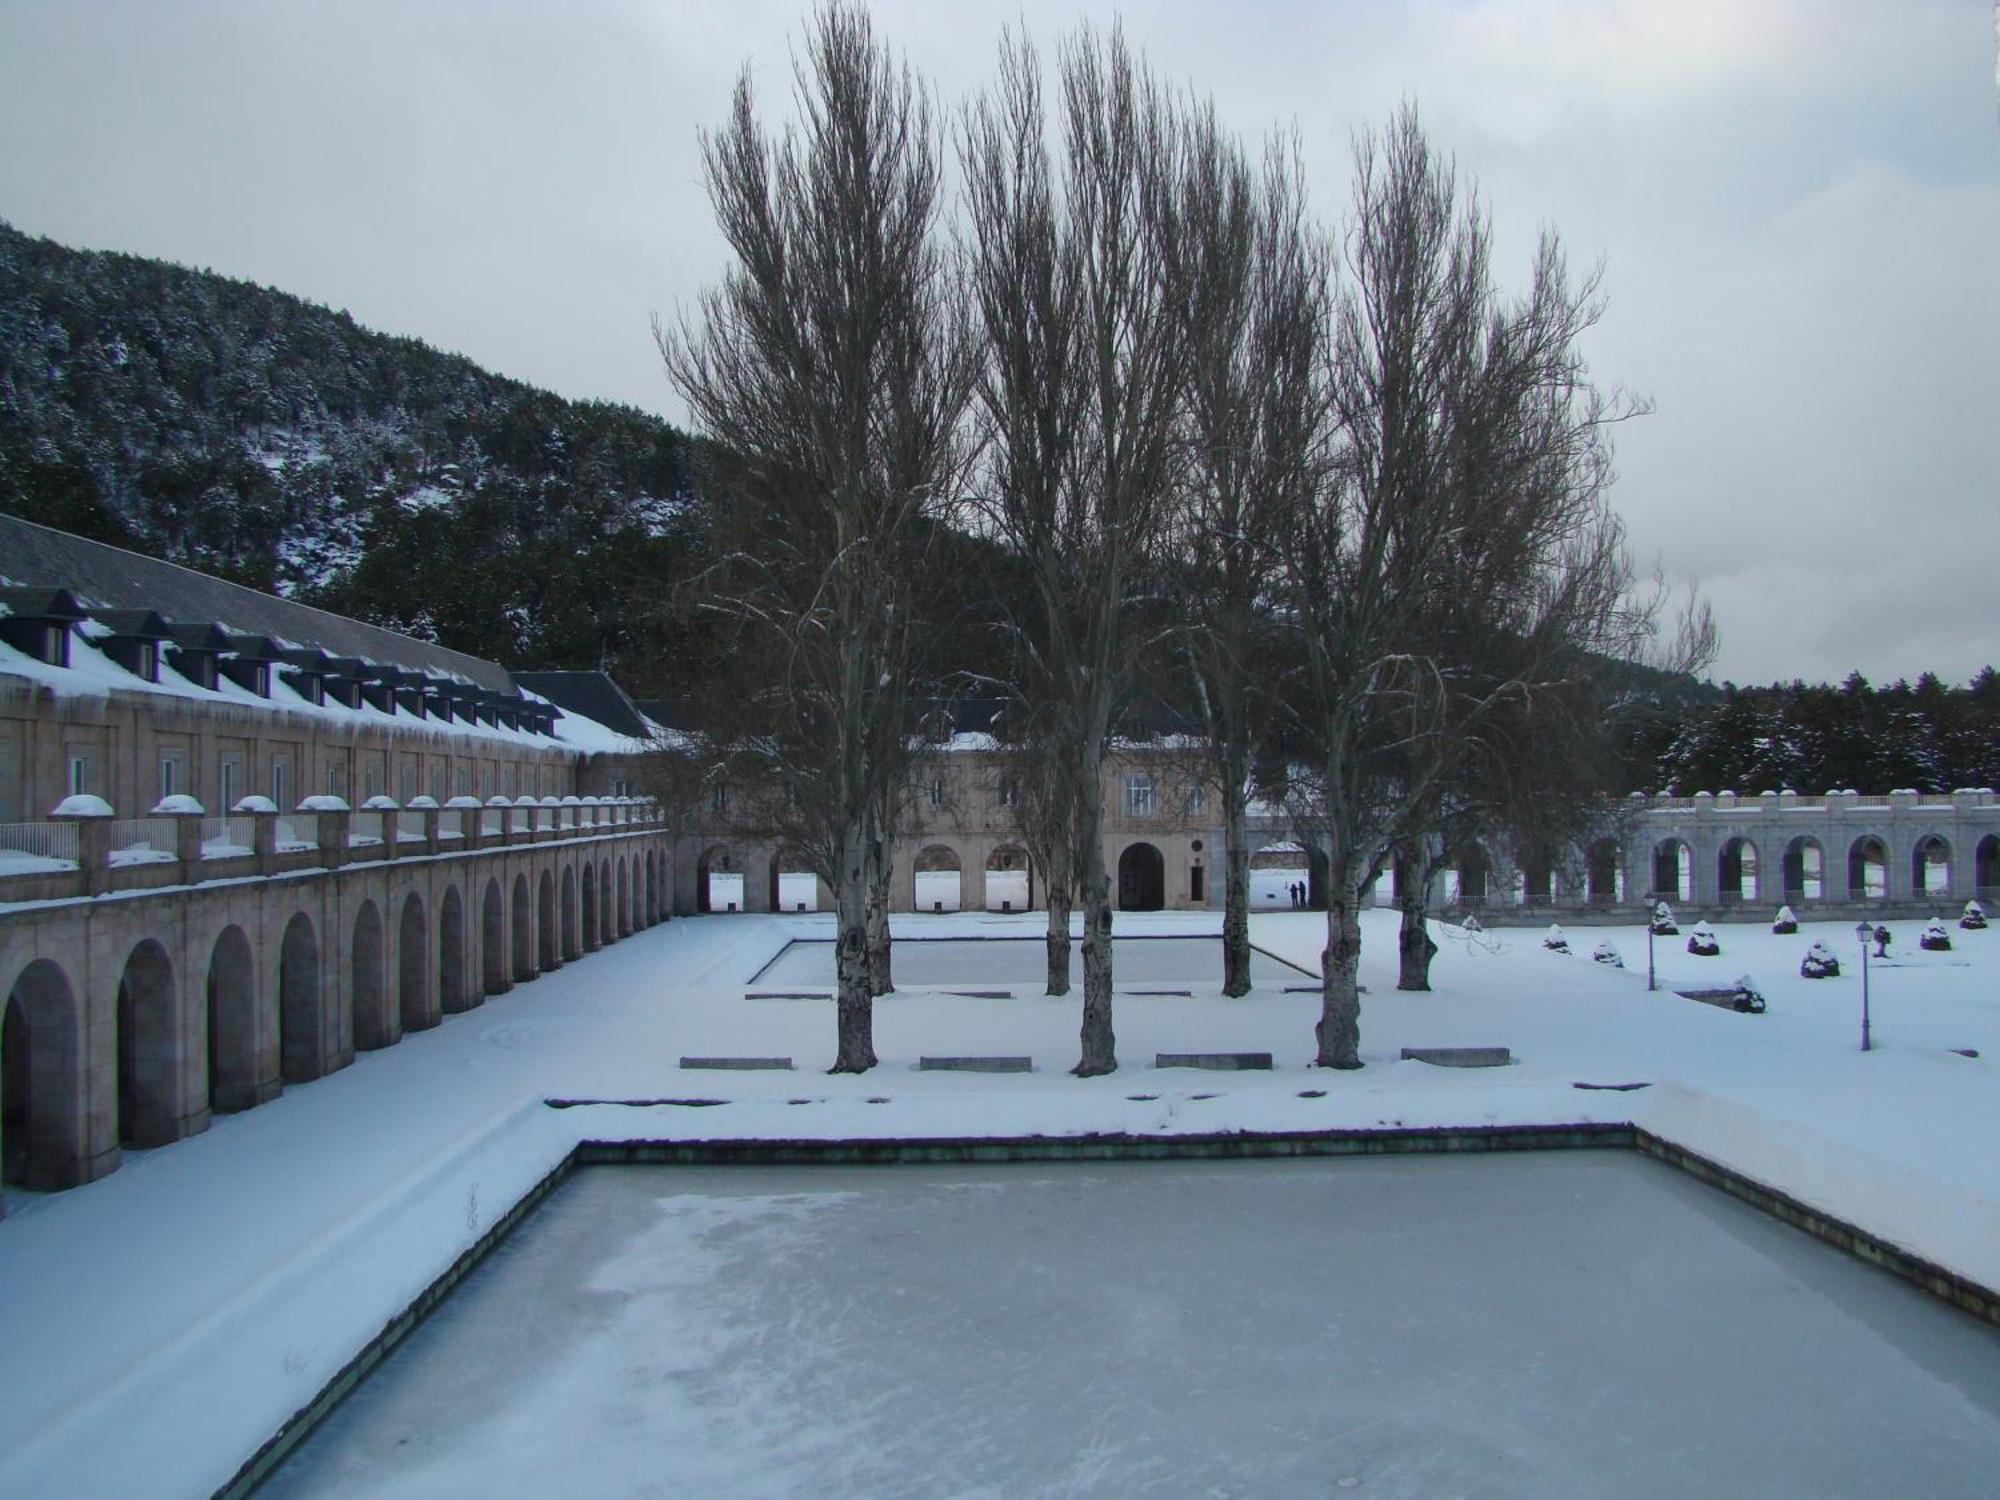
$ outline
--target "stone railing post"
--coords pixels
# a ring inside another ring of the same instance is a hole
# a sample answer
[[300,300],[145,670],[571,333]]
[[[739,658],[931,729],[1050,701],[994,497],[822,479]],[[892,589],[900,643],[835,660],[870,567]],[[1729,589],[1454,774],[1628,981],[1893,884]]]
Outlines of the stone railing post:
[[77,837],[79,871],[84,895],[95,896],[106,890],[110,882],[109,843],[114,810],[101,798],[86,794],[67,797],[52,810],[51,816],[55,821],[73,826]]
[[317,813],[317,837],[322,862],[327,870],[339,869],[349,859],[349,843],[351,812],[344,810],[322,810]]
[[253,845],[259,874],[265,876],[275,875],[277,868],[276,834],[277,836],[278,808],[266,798],[256,797],[240,801],[234,810],[235,814],[252,817],[253,823]]
[[202,857],[202,833],[206,810],[195,798],[183,797],[166,799],[153,809],[153,815],[172,819],[175,836],[175,853],[179,871],[180,883],[190,885],[198,882]]

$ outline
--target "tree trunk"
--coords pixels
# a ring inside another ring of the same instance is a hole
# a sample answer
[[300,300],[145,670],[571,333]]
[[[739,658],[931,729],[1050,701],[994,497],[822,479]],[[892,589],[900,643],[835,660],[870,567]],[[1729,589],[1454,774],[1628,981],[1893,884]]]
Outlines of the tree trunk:
[[1318,1044],[1317,1065],[1340,1069],[1359,1069],[1362,1065],[1358,1051],[1360,1009],[1358,975],[1361,947],[1356,871],[1337,859],[1329,870],[1330,889],[1327,910],[1328,944],[1322,955],[1323,989],[1323,1013],[1316,1029]]
[[[1080,1038],[1080,1060],[1073,1072],[1080,1077],[1097,1076],[1115,1071],[1116,1063],[1112,1013],[1113,969],[1110,882],[1104,864],[1101,832],[1102,810],[1087,790],[1079,816],[1077,857],[1080,863],[1077,884],[1085,917],[1083,943],[1084,998]],[[1098,772],[1093,765],[1089,773],[1094,791]]]
[[893,876],[893,853],[886,840],[872,842],[867,874],[868,898],[866,923],[867,935],[867,954],[871,995],[878,996],[894,993],[889,922],[890,888]]
[[1249,926],[1249,851],[1246,846],[1244,799],[1237,789],[1224,787],[1225,820],[1225,912],[1223,930],[1224,996],[1241,997],[1251,990]]
[[1051,855],[1045,884],[1048,922],[1046,943],[1047,953],[1047,994],[1052,997],[1066,996],[1070,990],[1071,953],[1070,920],[1072,912],[1070,871],[1060,855]]
[[1405,881],[1399,896],[1401,923],[1399,939],[1399,990],[1426,992],[1430,990],[1428,975],[1431,960],[1438,948],[1427,931],[1427,901],[1434,864],[1426,838],[1406,854],[1403,870]]
[[837,1054],[832,1073],[862,1073],[873,1067],[877,1061],[872,1042],[872,995],[868,946],[869,884],[864,830],[854,826],[849,846],[839,864],[840,880],[836,891],[837,937]]

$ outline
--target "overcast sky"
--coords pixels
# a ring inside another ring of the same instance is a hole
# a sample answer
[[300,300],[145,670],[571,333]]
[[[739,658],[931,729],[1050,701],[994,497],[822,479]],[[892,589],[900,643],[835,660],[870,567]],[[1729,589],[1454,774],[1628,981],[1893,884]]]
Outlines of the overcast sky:
[[[1994,14],[1987,0],[1263,0],[1127,0],[1125,28],[1161,73],[1209,93],[1246,138],[1296,125],[1324,215],[1345,210],[1350,138],[1408,96],[1491,202],[1502,283],[1520,285],[1536,230],[1554,225],[1578,266],[1603,258],[1609,311],[1589,343],[1597,378],[1650,397],[1657,413],[1620,430],[1617,499],[1639,555],[1706,593],[1723,633],[1714,675],[1743,682],[1938,673],[1961,682],[2000,652],[2000,148]],[[0,0],[0,219],[69,244],[159,256],[275,285],[572,396],[615,399],[684,420],[650,340],[649,317],[685,306],[724,264],[699,175],[695,130],[722,120],[737,70],[750,66],[768,111],[784,111],[803,0],[570,0],[554,3],[214,3]],[[985,82],[1001,26],[1020,16],[1047,50],[1078,18],[1112,19],[1111,4],[879,0],[877,26],[954,103]]]

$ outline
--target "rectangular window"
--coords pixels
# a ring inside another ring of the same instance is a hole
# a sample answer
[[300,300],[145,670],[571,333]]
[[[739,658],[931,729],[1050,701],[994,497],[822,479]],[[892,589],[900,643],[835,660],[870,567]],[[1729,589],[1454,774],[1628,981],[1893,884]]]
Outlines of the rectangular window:
[[18,759],[15,743],[12,739],[0,739],[0,823],[17,821],[19,817],[16,782]]
[[67,758],[66,794],[71,796],[87,794],[93,790],[94,770],[92,758],[88,754],[72,753]]
[[414,758],[405,756],[399,763],[399,793],[398,800],[401,805],[408,806],[416,795],[417,781],[417,766]]
[[711,810],[718,813],[726,811],[728,803],[726,783],[718,779],[711,788],[710,800]]
[[271,798],[281,812],[291,810],[291,805],[288,796],[290,789],[288,757],[274,756],[271,761],[270,770]]
[[1203,814],[1205,806],[1205,788],[1198,783],[1191,788],[1188,799],[1187,810],[1190,816],[1198,817]]
[[227,752],[218,757],[218,791],[219,795],[218,812],[225,813],[232,810],[243,793],[244,777],[244,756],[237,752]]
[[942,807],[946,799],[946,783],[944,778],[940,777],[933,780],[930,786],[929,793],[930,802],[933,807]]
[[329,794],[346,799],[347,795],[347,766],[343,759],[336,757],[326,761],[325,787]]
[[162,799],[183,793],[187,787],[187,763],[186,752],[181,750],[167,750],[161,752],[159,766],[159,795]]
[[1198,864],[1193,866],[1190,873],[1191,877],[1191,901],[1196,904],[1202,904],[1205,900],[1205,868]]
[[1151,777],[1143,774],[1135,774],[1125,777],[1125,812],[1128,817],[1147,818],[1154,816],[1156,806],[1156,791]]
[[432,768],[430,778],[430,794],[433,799],[441,803],[446,799],[446,766],[437,765]]
[[461,796],[470,796],[472,792],[472,768],[467,765],[462,765],[457,768],[456,795]]
[[1011,807],[1015,805],[1017,794],[1017,784],[1012,777],[1002,777],[997,786],[997,802],[1002,807]]

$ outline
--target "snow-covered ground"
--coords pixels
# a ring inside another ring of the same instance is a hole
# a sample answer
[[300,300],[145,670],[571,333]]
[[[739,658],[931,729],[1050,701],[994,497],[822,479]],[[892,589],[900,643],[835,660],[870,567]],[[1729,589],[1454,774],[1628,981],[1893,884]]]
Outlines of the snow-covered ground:
[[[1953,954],[1918,954],[1916,924],[1896,924],[1895,960],[1871,972],[1876,1051],[1858,1052],[1861,977],[1851,928],[1809,926],[1793,937],[1723,925],[1721,957],[1698,960],[1663,939],[1658,959],[1667,986],[1723,985],[1748,972],[1769,999],[1766,1015],[1746,1016],[1645,989],[1643,931],[1592,928],[1573,958],[1545,952],[1538,929],[1469,935],[1442,928],[1432,994],[1394,991],[1394,912],[1366,913],[1362,1072],[1309,1071],[1317,997],[1269,987],[1237,1002],[1219,998],[1219,972],[1187,975],[1191,997],[1120,997],[1118,1074],[1071,1079],[1080,998],[974,999],[912,984],[877,1005],[878,1069],[860,1078],[824,1076],[833,1051],[831,1006],[819,1000],[747,1000],[748,981],[795,936],[830,936],[830,917],[713,917],[669,923],[572,965],[173,1147],[132,1155],[110,1178],[61,1195],[10,1197],[0,1254],[0,1495],[196,1494],[214,1487],[580,1139],[1159,1133],[1629,1120],[1990,1286],[2000,1285],[2000,933],[1958,933]],[[1273,955],[1314,968],[1325,932],[1319,915],[1279,911],[1254,918],[1254,939]],[[903,936],[1034,936],[1040,918],[970,913],[896,919]],[[1153,1070],[1155,1051],[1271,1050],[1279,1066],[1265,1075]],[[1509,1045],[1515,1067],[1453,1071],[1397,1060],[1404,1045]],[[1027,1052],[1038,1071],[1014,1076],[916,1072],[920,1056]],[[792,1073],[680,1072],[679,1056],[791,1054]],[[1214,933],[1215,913],[1120,916],[1121,934]],[[722,1105],[548,1109],[546,1098],[719,1098]],[[1797,978],[1798,960],[1816,937],[1838,951],[1848,972],[1821,983]],[[1624,972],[1591,963],[1587,948],[1607,937],[1624,953]],[[1576,1090],[1576,1082],[1651,1084],[1637,1093]]]

